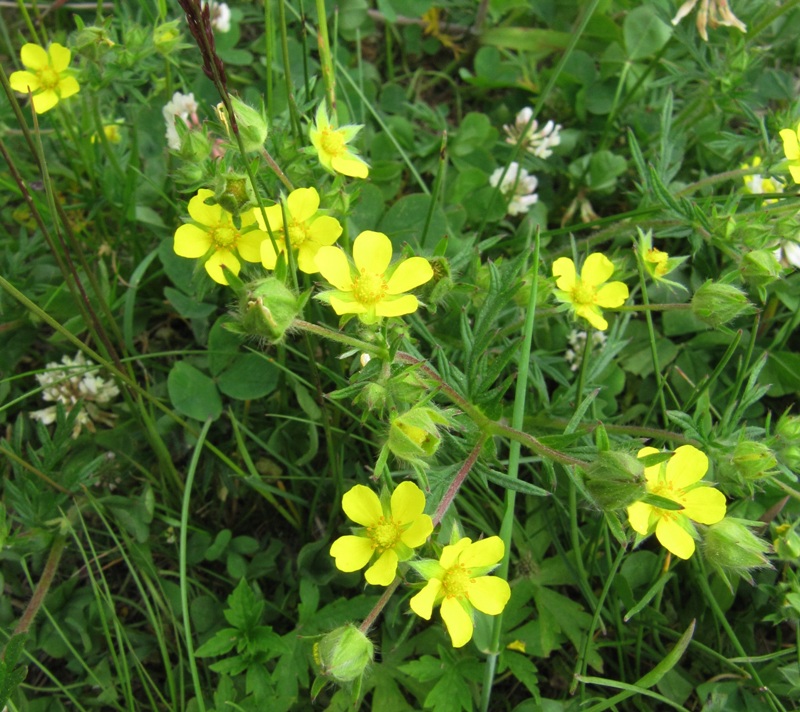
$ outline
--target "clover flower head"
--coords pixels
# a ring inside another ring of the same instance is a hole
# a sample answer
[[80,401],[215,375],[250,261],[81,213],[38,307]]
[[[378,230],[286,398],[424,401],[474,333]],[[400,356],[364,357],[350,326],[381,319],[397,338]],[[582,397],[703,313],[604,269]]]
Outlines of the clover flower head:
[[569,305],[571,312],[586,319],[595,328],[603,331],[608,328],[608,323],[602,314],[601,308],[615,308],[621,306],[629,296],[628,289],[624,282],[616,281],[605,284],[614,272],[613,263],[601,253],[593,253],[588,256],[583,265],[580,276],[577,276],[575,264],[571,259],[562,257],[556,260],[552,267],[557,289],[553,292],[558,300]]
[[46,51],[42,46],[27,42],[21,49],[20,55],[21,61],[26,70],[13,72],[9,78],[10,87],[15,91],[26,94],[31,91],[34,111],[38,114],[42,114],[53,108],[58,102],[79,92],[80,88],[76,79],[68,71],[72,51],[58,43],[51,43]]
[[398,316],[415,312],[420,304],[414,295],[404,293],[429,281],[434,275],[429,261],[422,257],[412,257],[391,265],[392,243],[385,234],[373,231],[364,231],[357,236],[353,244],[353,266],[348,260],[343,250],[337,247],[325,246],[319,248],[316,258],[316,269],[336,288],[316,296],[321,300],[329,303],[338,315],[356,314],[364,324],[375,324],[380,318]]
[[[726,512],[725,496],[708,484],[700,482],[708,470],[708,458],[703,452],[689,444],[677,448],[671,458],[665,462],[645,468],[645,475],[647,492],[674,502],[681,507],[677,509],[664,509],[641,500],[627,507],[629,523],[638,534],[645,536],[655,531],[659,543],[680,559],[689,559],[695,551],[696,531],[692,522],[710,525],[722,520]],[[639,458],[659,453],[654,447],[644,447],[638,453]]]
[[[582,362],[585,347],[588,336],[586,331],[580,331],[573,329],[569,334],[567,339],[570,346],[565,353],[565,359],[570,365],[570,370],[574,372],[578,370]],[[592,352],[602,350],[607,340],[607,336],[601,331],[592,331],[591,342]]]
[[[494,187],[499,187],[500,191],[508,201],[507,214],[514,216],[528,212],[529,208],[538,201],[537,189],[538,183],[536,176],[530,174],[516,162],[512,162],[507,169],[499,168],[494,171],[490,177],[490,184]],[[505,177],[503,175],[505,169]]]
[[238,276],[241,266],[238,256],[249,262],[261,262],[261,243],[269,236],[257,227],[255,209],[240,213],[241,223],[238,227],[233,220],[233,215],[225,210],[219,205],[210,205],[205,201],[213,195],[213,191],[201,188],[189,202],[188,211],[192,221],[180,226],[176,231],[174,237],[174,250],[179,256],[189,258],[205,258],[205,268],[210,277],[217,283],[225,285],[229,284],[222,270],[223,264],[232,272]]
[[359,125],[346,125],[334,129],[331,123],[323,102],[318,108],[315,119],[315,124],[310,128],[309,135],[312,145],[312,149],[317,155],[322,166],[331,173],[340,173],[349,177],[366,178],[369,172],[369,166],[357,153],[355,149],[348,145],[363,127]]
[[223,33],[229,32],[231,28],[231,11],[228,5],[223,2],[216,2],[212,0],[203,1],[203,5],[208,5],[211,24],[212,28],[218,32]]
[[550,120],[540,129],[538,121],[532,120],[533,112],[532,108],[526,106],[517,114],[514,125],[503,125],[506,133],[506,143],[513,145],[520,144],[523,149],[540,158],[546,159],[552,155],[552,148],[559,145],[561,141],[560,134],[562,127]]
[[475,542],[466,537],[451,545],[445,546],[438,562],[431,560],[416,562],[411,565],[427,580],[426,586],[410,599],[410,608],[421,617],[430,621],[434,605],[441,604],[441,614],[454,647],[462,647],[472,638],[474,627],[474,609],[489,615],[498,615],[503,611],[510,597],[510,587],[506,581],[498,577],[488,575],[502,560],[505,548],[501,538],[494,536]]
[[[703,0],[696,19],[698,32],[704,41],[708,41],[707,24],[714,28],[720,25],[734,27],[745,33],[747,30],[746,25],[735,16],[729,7],[728,0]],[[672,20],[672,24],[676,25],[696,7],[698,0],[686,0]]]
[[360,570],[372,561],[372,565],[364,572],[367,582],[374,585],[388,586],[395,578],[398,562],[410,560],[414,549],[422,545],[434,529],[430,515],[424,514],[425,495],[417,485],[408,480],[398,485],[390,497],[379,498],[368,486],[356,485],[343,496],[342,507],[347,516],[362,527],[356,534],[343,536],[333,542],[330,552],[339,571],[350,572]]
[[784,152],[787,159],[789,161],[788,168],[795,183],[800,183],[800,122],[796,129],[781,129],[780,136],[782,140]]
[[[111,403],[119,394],[119,389],[112,381],[104,379],[96,373],[97,366],[78,352],[74,358],[65,355],[61,361],[48,363],[44,372],[36,375],[37,380],[43,389],[42,397],[45,401],[62,404],[68,413],[77,407],[82,406],[77,416],[71,437],[76,438],[83,427],[95,433],[95,421],[109,426],[113,424],[114,415],[100,409]],[[57,415],[57,406],[53,405],[31,413],[31,418],[47,425],[55,422]]]
[[[280,252],[285,252],[287,235],[299,268],[303,273],[312,274],[319,272],[315,260],[320,247],[333,245],[344,230],[338,220],[319,212],[320,197],[317,191],[314,187],[294,189],[284,201],[285,219],[280,203],[265,209],[267,220]],[[264,267],[271,270],[275,269],[278,255],[273,247],[271,239],[261,243],[261,260]],[[256,211],[256,218],[262,230],[266,230],[266,225],[260,211]]]
[[166,136],[169,148],[176,151],[181,149],[181,140],[175,125],[176,118],[180,118],[188,128],[199,127],[200,123],[197,113],[198,105],[192,93],[186,94],[176,91],[170,101],[163,107],[162,112],[166,125]]

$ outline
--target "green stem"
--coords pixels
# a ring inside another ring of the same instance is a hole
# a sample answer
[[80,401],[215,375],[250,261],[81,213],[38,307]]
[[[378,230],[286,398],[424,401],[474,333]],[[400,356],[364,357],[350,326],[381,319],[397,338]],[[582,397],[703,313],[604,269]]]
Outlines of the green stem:
[[327,15],[325,5],[325,0],[316,0],[316,6],[318,26],[318,44],[323,82],[325,87],[326,98],[333,125],[338,125],[335,95],[335,78],[327,24]]
[[[517,431],[522,428],[524,420],[535,315],[535,306],[537,298],[540,254],[540,237],[537,229],[534,241],[533,264],[533,274],[528,303],[523,338],[519,353],[519,369],[515,387],[515,393],[512,417],[512,425]],[[489,654],[485,664],[481,708],[482,712],[488,712],[500,646],[500,640],[502,632],[503,616],[502,612],[494,618]],[[504,554],[496,574],[503,579],[508,579],[512,533],[514,524],[516,493],[514,489],[506,488],[504,512],[499,535],[504,545]],[[514,479],[518,478],[521,445],[520,441],[513,441],[509,447],[508,476]]]
[[191,622],[188,599],[187,570],[187,546],[189,511],[193,483],[205,439],[212,423],[210,417],[205,423],[199,435],[186,477],[186,486],[184,490],[181,514],[179,550],[179,568],[180,590],[184,634],[190,669],[198,708],[202,712],[206,709],[197,667],[191,629]]

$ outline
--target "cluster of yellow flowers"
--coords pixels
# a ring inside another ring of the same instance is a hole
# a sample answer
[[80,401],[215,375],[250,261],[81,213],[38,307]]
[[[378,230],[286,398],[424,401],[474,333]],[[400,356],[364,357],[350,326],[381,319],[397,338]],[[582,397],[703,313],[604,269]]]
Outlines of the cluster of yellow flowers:
[[[345,514],[360,527],[351,535],[342,536],[332,543],[330,552],[338,569],[345,572],[357,571],[370,564],[365,573],[366,582],[387,587],[396,578],[398,563],[409,561],[417,549],[426,542],[434,527],[431,517],[424,513],[425,497],[421,489],[412,482],[406,481],[398,485],[389,498],[386,494],[379,498],[368,486],[356,485],[344,495],[342,504]],[[440,604],[442,617],[454,647],[463,647],[473,636],[475,610],[491,615],[500,615],[510,597],[510,587],[505,580],[488,574],[503,560],[504,543],[497,535],[475,542],[466,537],[444,547],[438,560],[417,560],[411,565],[428,582],[410,601],[410,607],[418,615],[429,621],[434,606]]]

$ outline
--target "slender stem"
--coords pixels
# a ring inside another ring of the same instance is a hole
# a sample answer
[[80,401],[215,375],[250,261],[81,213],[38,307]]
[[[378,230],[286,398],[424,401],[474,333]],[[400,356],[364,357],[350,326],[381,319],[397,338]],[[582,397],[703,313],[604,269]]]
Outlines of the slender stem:
[[[264,147],[262,150],[262,156],[273,171],[281,181],[283,184],[290,192],[294,190],[294,186],[282,170],[268,151]],[[254,190],[256,187],[254,184]]]
[[14,462],[37,477],[41,479],[51,487],[64,494],[71,494],[69,490],[65,488],[53,480],[40,470],[27,462],[1,444],[0,445],[0,452]]
[[386,589],[379,600],[358,628],[362,633],[366,634],[374,623],[379,615],[390,599],[392,595],[399,585],[402,580],[398,576]]
[[485,435],[480,437],[462,466],[449,486],[436,510],[432,519],[434,527],[440,523],[463,483],[477,460],[486,441],[487,437]]
[[341,332],[326,327],[301,320],[295,320],[292,325],[301,330],[306,331],[360,350],[373,356],[379,357],[383,360],[387,360],[389,355],[385,347],[342,334]]
[[327,22],[327,14],[325,6],[325,0],[316,0],[316,5],[318,28],[318,45],[321,64],[322,76],[325,88],[327,103],[330,114],[334,123],[337,123],[337,115],[335,95],[335,78]]

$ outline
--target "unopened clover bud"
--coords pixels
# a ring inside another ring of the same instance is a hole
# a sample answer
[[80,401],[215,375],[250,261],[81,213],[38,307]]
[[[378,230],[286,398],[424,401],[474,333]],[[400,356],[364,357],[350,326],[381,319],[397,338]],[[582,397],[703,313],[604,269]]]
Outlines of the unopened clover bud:
[[228,173],[219,178],[216,186],[215,197],[218,203],[227,211],[235,215],[251,207],[255,201],[253,191],[247,176],[233,173]]
[[387,445],[389,449],[397,458],[407,461],[411,461],[428,458],[434,455],[442,441],[438,431],[437,425],[446,425],[448,421],[439,411],[429,407],[415,407],[394,418],[391,423]]
[[352,624],[348,624],[332,631],[323,637],[314,647],[314,656],[323,674],[338,682],[352,682],[361,676],[372,662],[374,655],[374,646],[365,634]]
[[716,328],[738,317],[755,312],[754,308],[743,291],[734,286],[709,280],[696,291],[691,302],[692,311],[695,316],[710,326]]
[[604,451],[598,453],[594,461],[584,472],[586,488],[599,508],[605,511],[612,511],[622,509],[643,498],[646,492],[643,464],[635,456],[622,452]]
[[[256,110],[232,95],[230,99],[236,122],[245,153],[262,150],[268,134],[268,125],[266,117],[263,111]],[[218,105],[218,115],[230,134],[231,128],[231,123],[223,105]],[[236,139],[231,135],[232,140]]]
[[744,520],[726,517],[715,524],[710,525],[706,528],[703,539],[703,553],[706,560],[727,580],[726,574],[732,573],[740,576],[751,582],[750,570],[771,566],[766,555],[769,551],[769,544],[753,533]]
[[767,474],[778,463],[771,449],[763,443],[752,441],[743,441],[737,444],[732,457],[732,463],[740,475],[746,479],[757,479]]
[[181,39],[180,26],[180,21],[174,19],[174,21],[163,23],[154,29],[153,40],[156,50],[161,54],[166,56],[176,48]]
[[268,277],[258,282],[240,301],[239,318],[235,330],[241,333],[265,338],[271,343],[276,343],[281,340],[301,310],[305,300],[298,297],[276,277]]

